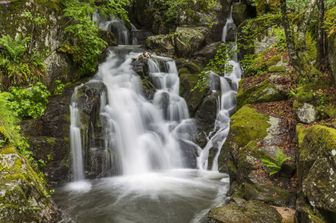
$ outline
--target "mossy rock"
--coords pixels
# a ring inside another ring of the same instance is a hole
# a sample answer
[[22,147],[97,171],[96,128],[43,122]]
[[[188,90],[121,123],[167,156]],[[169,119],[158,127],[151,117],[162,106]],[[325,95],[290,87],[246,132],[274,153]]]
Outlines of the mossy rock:
[[178,27],[174,35],[174,43],[176,51],[177,56],[183,56],[187,57],[199,50],[204,44],[205,42],[205,35],[202,33],[206,33],[205,31],[200,28],[182,27]]
[[327,212],[335,218],[336,216],[336,196],[335,192],[336,182],[336,129],[327,127],[322,125],[315,125],[306,127],[302,125],[297,125],[297,135],[299,147],[298,162],[298,172],[299,182],[304,197],[308,199],[310,204],[314,207]]
[[241,108],[232,116],[231,121],[231,128],[229,137],[226,143],[233,145],[233,147],[243,147],[249,143],[249,142],[258,140],[262,139],[267,136],[267,130],[270,125],[268,122],[270,116],[263,114],[259,112],[250,105],[246,105]]
[[146,39],[145,44],[146,48],[151,49],[149,50],[154,50],[155,52],[162,53],[170,55],[173,55],[175,52],[175,48],[173,44],[173,40],[172,35],[157,35],[155,36],[151,36]]
[[246,104],[249,104],[265,102],[279,101],[287,98],[287,94],[283,91],[276,85],[271,82],[269,78],[260,83],[253,85],[249,86],[247,83],[247,87],[243,82],[250,81],[249,79],[243,79],[241,85],[241,86],[238,91],[237,99],[238,103],[238,107],[240,107]]
[[264,203],[257,201],[242,201],[237,203],[233,202],[226,205],[215,208],[210,211],[208,218],[208,223],[281,223],[282,218],[275,208],[268,205]]
[[151,36],[146,39],[145,43],[145,47],[156,52],[162,53],[170,55],[175,55],[180,56],[189,57],[203,46],[205,42],[205,36],[206,30],[201,27],[195,27],[197,28],[189,27],[178,27],[174,33],[169,34],[165,35],[161,35]]
[[0,219],[6,220],[6,223],[29,222],[57,222],[59,213],[52,202],[46,189],[44,180],[36,173],[30,165],[29,162],[18,153],[14,147],[7,147],[0,150],[0,168],[1,172],[0,177]]
[[265,202],[269,204],[280,206],[284,206],[293,205],[295,204],[295,194],[292,194],[285,189],[272,185],[258,185],[251,183],[243,183],[238,186],[233,190],[235,191],[232,197],[237,197],[242,198],[248,200],[256,200]]

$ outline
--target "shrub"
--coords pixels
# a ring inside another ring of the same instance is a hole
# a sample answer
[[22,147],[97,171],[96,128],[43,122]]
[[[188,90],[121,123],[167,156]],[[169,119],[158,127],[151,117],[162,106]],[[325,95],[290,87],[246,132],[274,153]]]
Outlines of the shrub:
[[18,35],[13,39],[10,35],[5,35],[0,38],[0,46],[3,48],[0,52],[0,78],[2,83],[1,87],[5,89],[12,85],[25,85],[37,81],[44,73],[45,69],[42,56],[38,53],[34,52],[31,54],[28,53],[28,48],[27,46],[30,38],[24,38],[20,35]]
[[9,99],[10,103],[9,105],[12,110],[16,111],[19,117],[23,119],[32,118],[36,118],[40,117],[44,113],[50,94],[46,86],[39,82],[33,85],[28,88],[20,88],[14,87],[10,89],[10,95]]
[[60,51],[71,55],[74,62],[78,64],[80,69],[81,73],[95,72],[98,64],[99,57],[102,51],[107,45],[105,41],[99,37],[99,31],[97,26],[94,21],[91,20],[91,16],[95,9],[88,3],[84,3],[76,1],[72,1],[67,4],[64,10],[64,15],[70,20],[70,24],[65,29],[65,31],[68,35],[68,42],[64,44]]

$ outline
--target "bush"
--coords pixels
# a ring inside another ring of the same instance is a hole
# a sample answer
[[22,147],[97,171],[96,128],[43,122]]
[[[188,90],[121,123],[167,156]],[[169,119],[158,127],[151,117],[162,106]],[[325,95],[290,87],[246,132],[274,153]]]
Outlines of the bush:
[[34,51],[31,55],[28,52],[28,43],[31,38],[24,38],[20,35],[16,36],[14,39],[8,35],[5,35],[0,38],[0,46],[3,48],[0,51],[0,70],[1,88],[6,89],[10,86],[15,85],[25,85],[37,81],[44,73],[45,69],[42,56]]
[[10,103],[9,105],[12,110],[16,111],[19,117],[23,119],[32,118],[36,118],[40,117],[44,113],[50,94],[46,86],[39,82],[34,85],[32,85],[28,88],[18,88],[14,87],[10,89],[10,95],[8,99]]

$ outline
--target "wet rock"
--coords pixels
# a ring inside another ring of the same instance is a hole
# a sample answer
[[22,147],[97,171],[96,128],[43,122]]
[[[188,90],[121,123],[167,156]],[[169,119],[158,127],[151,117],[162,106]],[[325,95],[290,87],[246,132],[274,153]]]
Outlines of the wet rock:
[[237,2],[239,3],[233,3],[232,6],[232,13],[233,19],[235,22],[238,27],[241,23],[243,23],[245,19],[246,19],[248,15],[247,14],[247,5],[241,2]]
[[322,216],[326,219],[335,219],[336,215],[336,196],[335,192],[336,182],[336,135],[336,129],[320,125],[316,125],[311,127],[306,127],[302,125],[298,125],[297,127],[299,147],[298,162],[298,176],[300,188],[302,192],[302,200],[307,199],[313,208],[317,208]]
[[238,202],[231,202],[228,204],[211,210],[208,217],[208,222],[211,223],[281,223],[282,219],[281,215],[279,214],[275,208],[264,203],[256,201],[242,201]]
[[60,220],[60,214],[55,205],[50,199],[49,195],[45,187],[45,183],[41,177],[36,173],[30,165],[29,162],[18,153],[15,148],[11,147],[2,148],[0,152],[0,204],[0,221],[8,223],[25,222],[31,222],[42,223],[46,222],[55,223]]
[[218,95],[216,94],[213,94],[206,96],[203,101],[199,108],[198,107],[195,117],[198,130],[199,128],[198,132],[197,143],[202,146],[204,146],[207,141],[206,136],[206,134],[210,132],[213,128],[216,117],[217,109],[217,105]]
[[30,149],[33,153],[34,157],[45,161],[46,166],[42,169],[45,174],[49,184],[54,185],[58,185],[69,180],[70,178],[70,145],[69,140],[70,112],[69,107],[73,91],[73,87],[65,88],[64,94],[50,98],[44,115],[40,118],[26,121],[21,124],[23,133],[28,140],[31,147]]
[[314,106],[308,103],[304,103],[302,107],[297,110],[297,115],[299,119],[302,123],[304,123],[308,124],[313,122],[316,121],[317,116],[317,112],[314,107]]

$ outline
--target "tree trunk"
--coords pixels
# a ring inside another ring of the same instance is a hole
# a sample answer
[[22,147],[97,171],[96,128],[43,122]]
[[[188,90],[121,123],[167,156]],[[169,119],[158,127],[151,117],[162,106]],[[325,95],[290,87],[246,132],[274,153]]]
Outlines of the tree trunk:
[[328,50],[327,34],[323,26],[323,24],[325,17],[325,7],[324,0],[318,0],[318,8],[319,12],[318,19],[317,41],[317,55],[316,62],[317,60],[317,65],[321,71],[326,71],[329,69]]
[[285,32],[287,48],[288,48],[289,59],[291,64],[294,68],[299,74],[303,74],[304,72],[304,70],[300,60],[294,43],[295,43],[293,33],[290,24],[289,19],[287,13],[287,4],[286,0],[280,0],[280,5],[282,17],[282,24]]
[[298,28],[298,40],[299,50],[305,50],[306,46],[306,34],[309,22],[311,19],[315,7],[318,0],[310,0],[310,2],[306,10],[305,11],[305,15],[303,20],[301,24]]

